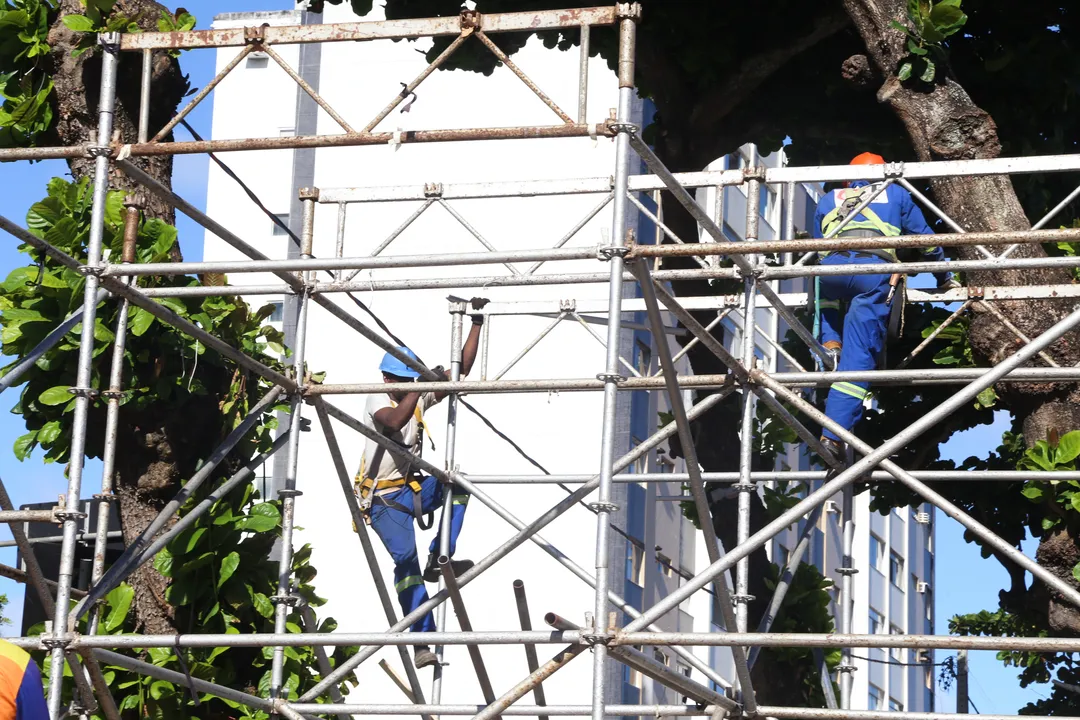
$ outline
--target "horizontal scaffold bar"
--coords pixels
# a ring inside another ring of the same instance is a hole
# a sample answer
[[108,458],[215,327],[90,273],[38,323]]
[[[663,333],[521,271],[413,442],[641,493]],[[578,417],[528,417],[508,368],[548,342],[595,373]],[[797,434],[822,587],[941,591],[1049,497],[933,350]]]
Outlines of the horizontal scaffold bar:
[[[604,389],[603,381],[593,378],[533,379],[515,380],[399,383],[309,384],[304,391],[307,396],[362,394],[378,394],[392,391],[417,392],[453,392],[479,394],[519,393],[561,391],[599,391]],[[796,387],[828,386],[836,382],[868,382],[874,385],[910,385],[967,383],[986,373],[988,369],[978,368],[953,369],[936,368],[897,370],[812,372],[780,372],[769,375],[781,384]],[[1000,382],[1080,382],[1080,367],[1033,367],[1019,368],[1005,376]],[[733,375],[681,375],[676,379],[681,387],[698,389],[721,388],[736,381]],[[629,377],[619,381],[619,389],[626,391],[663,389],[664,377]]]
[[[1045,471],[991,471],[957,470],[928,470],[924,471],[910,471],[911,476],[924,481],[975,482],[990,481],[1013,482],[1041,481],[1046,479]],[[594,478],[596,474],[520,475],[477,475],[462,473],[470,482],[477,485],[490,484],[576,484],[588,482]],[[829,474],[825,471],[775,471],[751,472],[751,482],[813,482],[827,479]],[[642,473],[615,475],[613,482],[634,484],[643,483],[686,482],[690,474],[685,473]],[[704,482],[727,483],[740,481],[739,471],[723,472],[702,472],[701,476]],[[1080,471],[1065,471],[1054,474],[1054,481],[1080,481]],[[875,471],[870,474],[871,481],[894,481],[894,476],[885,471]],[[692,499],[686,494],[686,500]]]
[[[616,6],[494,14],[468,13],[445,17],[389,20],[298,26],[267,26],[257,30],[260,42],[270,45],[282,45],[312,43],[369,41],[383,39],[406,39],[458,35],[468,26],[488,34],[494,33],[612,25],[617,19]],[[154,32],[123,34],[121,41],[121,50],[132,51],[151,49],[182,49],[240,47],[252,42],[252,28],[237,27],[183,32]]]
[[[67,646],[73,649],[84,648],[220,647],[315,646],[343,647],[356,646],[562,644],[589,643],[588,633],[572,630],[529,631],[507,630],[501,631],[446,632],[288,633],[75,636]],[[922,635],[908,634],[732,633],[628,632],[616,634],[610,642],[619,646],[711,646],[722,647],[758,645],[770,647],[957,649],[1032,652],[1080,652],[1080,638]],[[9,638],[10,642],[27,649],[43,648],[43,637]]]
[[[614,180],[610,176],[557,180],[528,180],[476,183],[430,183],[388,186],[320,188],[319,203],[360,203],[410,201],[423,201],[433,196],[447,200],[510,197],[531,197],[555,195],[598,194],[611,192]],[[1070,154],[984,160],[944,161],[902,164],[902,176],[910,180],[945,177],[1047,172],[1074,172],[1080,170],[1080,154]],[[860,180],[879,181],[885,179],[888,166],[836,166],[764,168],[767,184],[830,182]],[[753,168],[746,169],[675,173],[674,177],[683,187],[692,188],[742,185]],[[667,189],[665,184],[657,175],[643,174],[629,177],[630,192],[643,192]]]
[[[191,141],[160,143],[137,143],[113,148],[113,154],[135,157],[234,152],[241,151],[340,147],[491,140],[512,140],[546,138],[592,137],[608,134],[608,125],[565,124],[552,126],[418,130],[397,132],[355,133],[345,134]],[[62,147],[0,148],[0,162],[24,160],[64,159],[90,157],[95,147],[90,145],[75,145]]]
[[[601,259],[601,249],[597,247],[526,249],[510,251],[336,258],[218,261],[130,264],[108,264],[103,272],[104,276],[151,275],[176,275],[206,272],[268,272],[352,269],[356,270],[398,268],[458,266],[540,261],[548,262],[593,259]],[[825,240],[795,240],[748,243],[705,243],[678,245],[638,245],[631,248],[630,257],[704,256],[888,248],[923,248],[929,242],[924,234],[889,238],[856,238]],[[936,235],[933,242],[945,247],[968,245],[1010,245],[1016,243],[1080,242],[1080,228],[1018,232],[997,232]],[[975,261],[1002,268],[1020,260]],[[771,271],[790,268],[799,273],[808,273],[806,267],[786,266]],[[1052,258],[1059,261],[1080,262],[1073,258]]]

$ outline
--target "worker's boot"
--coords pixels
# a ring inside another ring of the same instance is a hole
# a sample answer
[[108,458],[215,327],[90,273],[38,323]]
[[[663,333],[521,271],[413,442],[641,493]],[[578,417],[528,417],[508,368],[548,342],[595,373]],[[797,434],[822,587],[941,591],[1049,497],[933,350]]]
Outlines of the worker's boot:
[[422,669],[430,666],[434,666],[438,664],[438,657],[432,652],[428,646],[416,646],[414,649],[414,664],[416,669]]
[[828,371],[835,371],[838,367],[842,346],[840,342],[834,341],[827,341],[823,346],[829,359],[825,368]]
[[[430,553],[422,576],[425,582],[436,583],[439,579],[441,574],[438,562],[438,553]],[[474,566],[474,562],[470,560],[451,560],[451,567],[456,578]]]
[[847,458],[846,443],[823,436],[819,439],[825,449],[831,452],[842,468],[847,467]]

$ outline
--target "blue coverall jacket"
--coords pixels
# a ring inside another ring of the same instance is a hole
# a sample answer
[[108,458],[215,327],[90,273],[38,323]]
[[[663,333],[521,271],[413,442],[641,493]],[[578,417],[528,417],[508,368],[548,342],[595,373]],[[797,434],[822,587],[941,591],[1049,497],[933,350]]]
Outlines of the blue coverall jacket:
[[[843,343],[837,371],[873,370],[886,339],[889,310],[887,303],[890,274],[875,275],[827,275],[820,278],[821,341]],[[840,233],[855,230],[886,236],[934,234],[908,191],[892,184],[871,202],[865,211],[856,214]],[[864,402],[870,395],[868,382],[835,382],[831,386],[826,405],[826,415],[847,430],[851,430],[861,415]],[[824,195],[818,203],[813,230],[814,238],[822,238],[841,222],[844,202],[874,191],[867,181],[856,181],[848,188],[842,188]],[[823,253],[822,265],[868,264],[896,262],[896,253],[891,250],[843,251]],[[922,250],[925,259],[935,261],[945,260],[941,247],[929,247]],[[842,327],[840,323],[841,300],[848,304]],[[835,434],[826,428],[822,433],[828,438],[840,440]],[[948,278],[948,273],[935,274],[940,285]]]

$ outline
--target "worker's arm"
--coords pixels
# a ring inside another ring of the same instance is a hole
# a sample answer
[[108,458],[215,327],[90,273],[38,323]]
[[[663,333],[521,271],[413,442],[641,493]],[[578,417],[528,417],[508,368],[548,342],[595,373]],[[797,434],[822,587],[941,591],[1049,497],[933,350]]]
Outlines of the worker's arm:
[[412,418],[421,395],[418,391],[406,394],[405,398],[394,407],[384,407],[374,413],[373,417],[375,421],[385,428],[386,432],[396,432],[401,430]]
[[[480,334],[485,318],[484,314],[476,313],[471,316],[472,326],[462,349],[461,378],[465,377],[471,372],[478,352]],[[472,298],[471,303],[473,310],[480,310],[490,301],[485,298]],[[436,392],[434,401],[439,402],[447,396],[447,392]]]
[[[905,191],[901,197],[901,229],[904,234],[912,235],[916,234],[925,235],[933,235],[934,231],[928,224],[921,210],[916,204],[910,194]],[[921,250],[924,260],[939,262],[947,260],[941,246],[929,246]],[[939,287],[947,287],[952,279],[951,273],[947,272],[933,273]]]
[[817,205],[811,230],[813,239],[823,239],[822,225],[825,215],[835,207],[834,199],[834,194],[830,192],[822,196]]

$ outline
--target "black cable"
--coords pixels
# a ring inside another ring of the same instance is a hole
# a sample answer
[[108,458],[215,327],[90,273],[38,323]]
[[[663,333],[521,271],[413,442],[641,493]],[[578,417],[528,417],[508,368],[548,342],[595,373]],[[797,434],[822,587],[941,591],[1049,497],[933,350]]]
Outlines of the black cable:
[[969,703],[973,709],[974,709],[976,714],[981,714],[977,707],[969,695],[968,700]]
[[876,659],[857,655],[851,655],[852,658],[878,664],[891,665],[905,667],[937,667],[949,664],[948,662],[928,663],[910,663],[897,661]]

